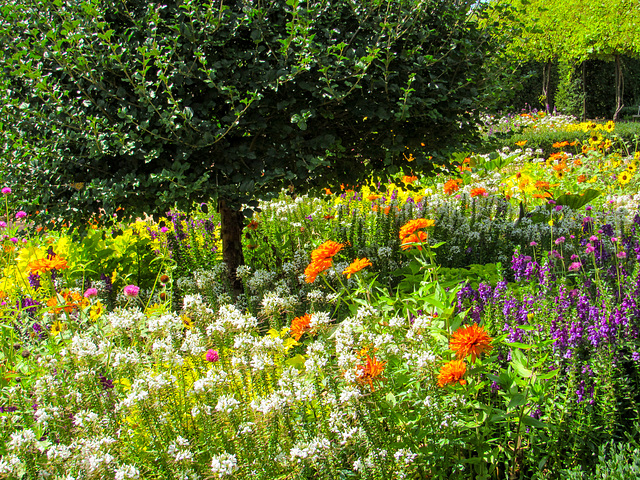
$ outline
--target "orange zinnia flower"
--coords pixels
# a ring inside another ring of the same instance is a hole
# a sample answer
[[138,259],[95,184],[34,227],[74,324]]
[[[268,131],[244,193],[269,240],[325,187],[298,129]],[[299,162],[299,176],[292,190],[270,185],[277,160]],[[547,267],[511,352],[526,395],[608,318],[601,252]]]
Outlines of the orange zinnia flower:
[[54,269],[59,270],[68,268],[66,260],[60,256],[56,255],[51,258],[47,258],[37,259],[31,262],[30,262],[28,266],[32,273],[44,273],[50,271]]
[[577,177],[577,181],[578,183],[582,183],[586,182],[587,178],[586,175],[581,175]]
[[355,259],[343,272],[343,274],[346,274],[348,279],[354,274],[358,272],[364,268],[372,265],[371,261],[365,257],[361,259]]
[[459,384],[464,385],[468,382],[462,378],[466,372],[466,366],[463,360],[453,360],[442,367],[438,376],[438,386],[443,387],[450,384],[461,383]]
[[359,382],[368,384],[373,392],[373,381],[379,380],[379,376],[383,373],[386,362],[380,362],[375,356],[373,357],[366,355],[366,364],[357,366],[358,372],[357,377]]
[[407,184],[411,184],[419,179],[417,178],[419,177],[411,175],[413,176],[403,176],[402,181],[403,183]]
[[401,246],[402,250],[406,250],[415,246],[418,250],[422,251],[422,243],[425,243],[428,238],[427,232],[419,231],[417,233],[409,235],[403,239]]
[[300,317],[295,317],[292,321],[289,333],[296,341],[299,341],[303,334],[311,330],[310,324],[311,320],[310,314],[306,314]]
[[316,261],[312,261],[307,267],[304,272],[305,276],[306,283],[313,283],[316,279],[319,274],[324,271],[328,269],[332,266],[332,259],[320,259]]
[[419,219],[415,219],[408,221],[405,225],[401,227],[399,234],[399,238],[402,240],[408,236],[414,233],[419,230],[433,226],[436,222],[434,220],[421,218]]
[[537,181],[535,184],[536,189],[541,190],[548,190],[550,187],[550,183],[545,181]]
[[330,240],[328,240],[311,252],[312,261],[314,261],[326,259],[330,259],[342,249],[344,245],[340,243]]
[[253,230],[253,231],[257,230],[258,226],[258,222],[256,220],[252,219],[248,225],[245,227],[249,230]]
[[552,197],[551,193],[544,191],[546,192],[540,193],[536,193],[532,195],[534,199],[535,198],[540,199],[550,198]]
[[459,359],[463,359],[471,354],[471,361],[475,362],[476,358],[481,354],[489,351],[493,348],[490,344],[492,339],[486,332],[483,327],[479,327],[475,322],[472,325],[459,328],[451,337],[449,346],[456,354]]
[[374,201],[382,197],[379,195],[371,194],[366,197],[367,201]]
[[482,188],[475,188],[470,191],[470,195],[471,197],[482,196],[487,196],[487,192],[486,189]]
[[444,190],[445,194],[450,195],[455,192],[459,190],[459,186],[462,182],[462,180],[458,179],[451,179],[444,184]]

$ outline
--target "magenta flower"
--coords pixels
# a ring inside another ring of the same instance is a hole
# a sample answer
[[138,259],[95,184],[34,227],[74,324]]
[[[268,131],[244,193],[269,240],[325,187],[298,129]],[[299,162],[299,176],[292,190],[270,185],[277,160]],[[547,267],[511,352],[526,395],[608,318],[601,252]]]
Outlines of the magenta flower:
[[533,241],[531,243],[530,241],[530,246],[531,246],[533,247],[538,245],[537,242]]
[[132,285],[128,285],[124,287],[124,295],[128,297],[137,297],[140,289],[138,286]]
[[18,219],[21,219],[26,218],[27,214],[26,212],[22,211],[18,211],[15,216],[17,220]]
[[12,192],[11,188],[7,187],[3,187],[1,191],[3,192],[1,193],[6,195],[11,193]]
[[89,288],[85,291],[84,296],[86,298],[90,298],[98,295],[98,292],[96,288]]
[[206,353],[206,360],[209,362],[217,362],[219,359],[219,355],[217,351],[212,349],[209,349]]
[[582,265],[581,264],[580,262],[574,262],[570,264],[568,268],[569,271],[575,271],[580,269]]
[[2,221],[0,221],[0,228],[6,228],[7,225],[6,222]]
[[627,257],[626,252],[622,251],[621,251],[617,253],[617,257],[621,259],[623,259]]
[[585,253],[588,254],[593,253],[595,251],[595,247],[590,243],[588,243],[586,247]]
[[558,245],[565,242],[565,238],[564,236],[560,236],[562,237],[558,237],[555,241],[555,244]]

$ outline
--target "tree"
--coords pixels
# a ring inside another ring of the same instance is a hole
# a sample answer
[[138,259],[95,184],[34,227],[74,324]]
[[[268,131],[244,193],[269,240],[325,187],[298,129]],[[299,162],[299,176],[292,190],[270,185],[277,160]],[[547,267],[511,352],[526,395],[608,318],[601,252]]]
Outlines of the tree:
[[[583,65],[581,82],[584,88],[586,81],[584,74],[584,61],[594,59],[615,62],[615,79],[616,103],[613,116],[615,120],[623,106],[622,102],[624,82],[621,57],[625,55],[636,57],[640,56],[640,30],[637,25],[640,14],[640,4],[635,0],[613,0],[605,2],[587,2],[583,0],[516,0],[510,4],[519,14],[515,19],[511,17],[505,20],[508,25],[525,26],[522,35],[511,40],[508,51],[513,61],[533,60],[543,63],[543,97],[549,96],[549,84],[552,62],[560,61],[563,88],[568,88],[575,99],[579,97],[574,87],[580,82],[567,86],[567,82],[572,83],[574,66]],[[492,5],[500,6],[503,0],[493,0]],[[583,115],[587,108],[583,104]]]
[[256,198],[265,198],[284,187],[299,191],[344,183],[355,184],[380,171],[397,172],[408,146],[417,160],[410,167],[427,173],[433,170],[432,157],[473,132],[474,100],[485,46],[484,35],[469,19],[473,3],[459,0],[285,0],[170,0],[161,3],[136,0],[14,0],[1,7],[0,36],[4,49],[0,56],[1,117],[5,181],[13,182],[44,220],[64,218],[78,224],[98,213],[125,215],[159,214],[174,206],[188,210],[194,202],[216,197],[221,214],[224,258],[233,272],[242,259],[240,236],[244,208],[256,207]]

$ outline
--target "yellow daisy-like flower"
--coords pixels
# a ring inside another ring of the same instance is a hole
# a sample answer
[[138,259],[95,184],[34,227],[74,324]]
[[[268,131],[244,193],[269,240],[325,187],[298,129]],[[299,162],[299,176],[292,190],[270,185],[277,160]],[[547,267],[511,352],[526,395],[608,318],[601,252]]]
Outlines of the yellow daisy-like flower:
[[527,142],[527,140],[523,140],[521,141],[515,142],[516,145],[520,147],[523,147]]
[[65,327],[63,323],[59,321],[55,321],[52,325],[50,330],[50,334],[55,337],[63,331]]
[[631,179],[631,174],[627,171],[625,170],[618,175],[618,182],[622,185],[624,185],[628,184]]
[[105,311],[104,307],[102,303],[98,301],[97,303],[90,308],[89,314],[91,321],[95,321],[103,315]]
[[604,130],[608,132],[612,132],[613,131],[615,127],[615,123],[613,121],[609,121],[603,126]]
[[627,165],[627,171],[631,174],[635,173],[637,170],[637,165],[634,163],[629,163],[631,164]]
[[182,317],[181,315],[181,319],[185,328],[187,329],[191,329],[194,325],[194,324],[193,320],[189,317],[183,315]]

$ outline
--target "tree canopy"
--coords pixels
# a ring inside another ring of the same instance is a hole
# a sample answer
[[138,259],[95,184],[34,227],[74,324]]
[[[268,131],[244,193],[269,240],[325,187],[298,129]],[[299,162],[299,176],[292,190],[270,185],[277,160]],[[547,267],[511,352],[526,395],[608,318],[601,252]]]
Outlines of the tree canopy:
[[454,144],[470,131],[480,64],[483,60],[483,36],[468,19],[470,4],[454,0],[405,1],[401,0],[283,1],[228,1],[174,0],[165,2],[84,0],[14,0],[1,6],[0,35],[4,48],[0,56],[1,125],[5,181],[14,182],[39,211],[79,222],[102,210],[112,214],[120,205],[128,215],[161,213],[175,204],[182,208],[214,196],[227,199],[235,205],[248,204],[285,186],[304,190],[333,183],[356,183],[374,171],[398,169],[409,146],[416,161],[411,166],[420,171],[431,167],[430,155]]

